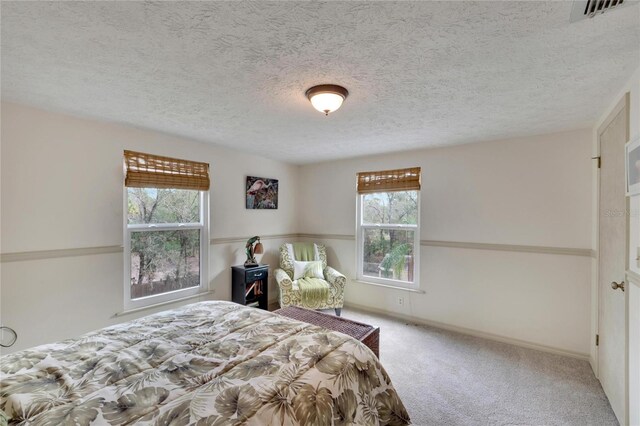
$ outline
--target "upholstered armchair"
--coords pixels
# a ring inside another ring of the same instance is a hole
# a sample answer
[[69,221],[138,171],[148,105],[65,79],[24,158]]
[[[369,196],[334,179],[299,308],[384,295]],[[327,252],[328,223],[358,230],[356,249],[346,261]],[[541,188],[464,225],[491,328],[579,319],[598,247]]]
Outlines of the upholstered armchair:
[[335,309],[336,315],[340,316],[344,301],[344,289],[346,282],[345,276],[327,265],[326,249],[324,245],[309,243],[293,243],[280,246],[280,268],[275,270],[275,277],[280,290],[279,301],[281,307],[292,306],[297,306],[310,309]]

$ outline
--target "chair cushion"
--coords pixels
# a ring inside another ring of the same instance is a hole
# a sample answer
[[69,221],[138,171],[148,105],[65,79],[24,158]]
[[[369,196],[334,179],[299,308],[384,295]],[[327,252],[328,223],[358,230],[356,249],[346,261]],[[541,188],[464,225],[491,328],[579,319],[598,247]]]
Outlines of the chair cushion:
[[294,260],[294,275],[293,279],[296,280],[303,277],[324,279],[323,269],[321,261],[310,261],[306,262]]
[[305,259],[296,259],[293,246],[300,244],[313,244],[313,255],[308,260],[312,261],[315,260],[320,260],[322,263],[323,271],[327,266],[326,249],[324,245],[311,243],[285,243],[280,246],[280,268],[284,270],[291,279],[293,279],[294,273],[294,268],[293,261],[298,260],[300,261]]

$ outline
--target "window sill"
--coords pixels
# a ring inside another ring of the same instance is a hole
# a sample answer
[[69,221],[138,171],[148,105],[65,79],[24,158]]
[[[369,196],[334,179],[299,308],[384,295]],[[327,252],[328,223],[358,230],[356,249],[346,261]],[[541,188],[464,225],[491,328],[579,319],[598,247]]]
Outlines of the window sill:
[[421,294],[426,294],[426,292],[425,291],[418,288],[412,288],[392,285],[386,284],[375,283],[373,282],[360,280],[358,279],[352,279],[352,281],[362,284],[370,285],[375,286],[410,292]]
[[126,315],[150,309],[166,305],[188,300],[206,296],[212,295],[216,292],[213,290],[179,298],[165,301],[153,304],[121,311],[114,314],[113,317],[117,317]]

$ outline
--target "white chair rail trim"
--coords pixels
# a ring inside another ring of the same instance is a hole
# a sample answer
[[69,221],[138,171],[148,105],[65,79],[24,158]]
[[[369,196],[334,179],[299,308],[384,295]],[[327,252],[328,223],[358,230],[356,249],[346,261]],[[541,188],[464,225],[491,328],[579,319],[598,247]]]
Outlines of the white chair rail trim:
[[[584,248],[560,247],[529,245],[495,244],[491,243],[466,242],[455,241],[421,240],[420,246],[441,247],[502,251],[534,253],[591,257],[596,257],[595,250]],[[356,240],[354,235],[334,234],[299,234],[300,238],[319,239]]]
[[[123,247],[118,244],[113,246],[107,246],[85,247],[61,249],[41,250],[18,252],[0,253],[0,263],[4,263],[22,261],[28,261],[59,258],[119,253],[123,253]],[[210,240],[210,245],[245,243],[249,237],[245,236],[241,237],[215,238]],[[279,239],[292,239],[299,238],[299,234],[293,233],[289,234],[277,234],[260,236],[262,240]]]
[[117,245],[113,246],[86,247],[80,248],[58,249],[22,252],[4,253],[0,254],[0,262],[5,263],[10,262],[39,260],[46,259],[95,255],[122,253],[124,247]]
[[[592,257],[596,257],[596,252],[591,249],[580,248],[501,244],[452,241],[420,240],[420,246],[500,251],[532,253]],[[28,261],[57,258],[93,255],[123,253],[123,247],[118,245],[105,246],[59,249],[4,253],[0,254],[0,263],[22,261]],[[288,233],[286,234],[272,234],[260,236],[262,240],[286,239],[344,240],[353,242],[356,236],[348,234],[321,234],[299,233]],[[211,245],[233,244],[244,243],[249,238],[248,236],[236,237],[214,238],[209,241]]]
[[[218,238],[214,238],[210,240],[210,245],[215,245],[235,243],[246,243],[246,241],[254,235],[249,236],[237,237]],[[290,233],[288,234],[278,234],[264,235],[260,235],[260,240],[285,239],[299,238],[299,234],[295,233]]]
[[590,249],[560,247],[525,245],[498,244],[469,242],[439,241],[432,240],[421,240],[421,246],[444,247],[486,250],[519,252],[575,256],[594,257],[594,251]]

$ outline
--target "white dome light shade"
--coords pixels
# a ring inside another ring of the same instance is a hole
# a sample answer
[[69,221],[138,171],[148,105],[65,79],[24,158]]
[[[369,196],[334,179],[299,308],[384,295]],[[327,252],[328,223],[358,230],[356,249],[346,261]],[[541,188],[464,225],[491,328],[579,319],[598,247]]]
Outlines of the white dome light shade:
[[312,96],[310,100],[314,108],[321,112],[323,112],[327,115],[329,113],[339,109],[343,102],[344,98],[338,94],[328,93],[321,93]]
[[315,86],[307,90],[306,95],[315,109],[328,115],[330,113],[335,111],[340,108],[343,102],[348,95],[348,91],[343,87],[335,85],[318,85],[320,86]]

